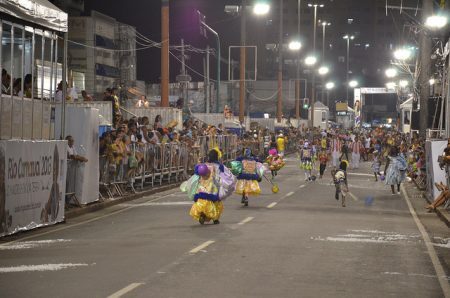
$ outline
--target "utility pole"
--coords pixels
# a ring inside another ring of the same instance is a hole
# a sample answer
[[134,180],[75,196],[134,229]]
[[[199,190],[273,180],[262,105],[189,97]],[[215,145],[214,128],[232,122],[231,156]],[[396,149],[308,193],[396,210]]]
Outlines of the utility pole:
[[[315,84],[315,70],[313,70],[312,79],[312,88],[311,105],[310,110],[311,108],[311,128],[314,128],[314,120],[315,108],[314,110],[315,102],[316,91]],[[313,34],[313,51],[314,55],[316,51],[316,37],[317,17],[317,9],[318,5],[316,3],[314,6],[314,15]]]
[[246,47],[245,49],[246,43],[246,7],[247,5],[246,0],[242,0],[241,13],[241,34],[240,32],[241,37],[240,46],[241,44],[240,53],[240,75],[239,88],[240,94],[239,99],[239,121],[242,125],[244,123],[245,113],[245,98],[246,90],[245,77],[246,55]]
[[181,40],[181,69],[180,74],[176,77],[176,81],[180,83],[181,85],[182,91],[183,105],[183,109],[186,114],[189,113],[188,106],[188,96],[187,92],[189,84],[191,80],[191,76],[187,74],[185,60],[186,60],[184,40],[182,38]]
[[[420,99],[420,120],[419,122],[420,126],[419,133],[420,137],[425,138],[426,136],[426,131],[428,127],[428,107],[430,92],[430,85],[429,83],[430,75],[431,39],[424,28],[422,28],[419,38],[420,54],[420,72],[419,77]],[[422,9],[422,19],[424,25],[428,16],[432,15],[433,11],[433,0],[423,0]]]
[[[296,112],[296,119],[300,119],[300,68],[300,51],[298,51],[297,60],[297,70],[296,77],[295,86]],[[301,30],[301,0],[298,0],[298,5],[297,9],[298,15],[298,28],[298,32],[297,32],[299,40],[300,40]]]
[[206,84],[205,88],[206,100],[206,113],[210,113],[210,71],[210,50],[209,46],[207,46],[206,61]]
[[280,10],[279,8],[280,13],[279,42],[278,57],[279,61],[278,66],[278,90],[277,111],[277,122],[281,124],[282,116],[282,87],[283,81],[282,83],[283,59],[282,53],[283,47],[283,0],[280,0]]
[[169,0],[162,0],[161,15],[161,40],[162,38],[161,45],[161,107],[169,107]]

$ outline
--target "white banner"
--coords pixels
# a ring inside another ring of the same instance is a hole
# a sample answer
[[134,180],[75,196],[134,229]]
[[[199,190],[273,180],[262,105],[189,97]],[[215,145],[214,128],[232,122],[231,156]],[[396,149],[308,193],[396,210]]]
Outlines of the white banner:
[[397,92],[393,89],[390,89],[381,87],[377,87],[373,88],[362,87],[361,90],[361,94],[382,94],[391,93],[395,93]]
[[355,127],[360,127],[361,125],[361,114],[362,106],[361,93],[361,89],[359,88],[355,88],[354,91],[354,102],[355,120]]
[[67,143],[63,141],[35,141],[9,140],[0,142],[0,197],[0,236],[12,234],[17,232],[64,221],[64,212],[67,156]]
[[438,189],[436,188],[435,183],[439,183],[442,182],[446,184],[445,170],[441,170],[438,163],[438,156],[442,155],[443,151],[447,146],[447,140],[443,141],[427,141],[425,150],[426,154],[426,159],[427,181],[427,191],[429,195],[433,201],[438,197],[440,193]]

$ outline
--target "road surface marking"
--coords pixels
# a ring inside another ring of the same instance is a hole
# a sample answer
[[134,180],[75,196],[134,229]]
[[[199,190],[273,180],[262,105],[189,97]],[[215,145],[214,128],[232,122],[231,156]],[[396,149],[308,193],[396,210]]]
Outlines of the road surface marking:
[[238,223],[238,225],[243,225],[253,220],[255,218],[253,217],[247,217],[247,218]]
[[142,283],[131,283],[131,284],[124,288],[116,292],[109,296],[107,297],[110,298],[118,298],[130,292],[140,286],[144,284]]
[[347,193],[351,196],[350,197],[355,201],[358,201],[358,199],[355,195],[350,192]]
[[368,176],[372,177],[374,176],[373,174],[361,173],[355,173],[349,172],[346,174],[350,175],[361,176]]
[[88,264],[83,264],[77,263],[79,264],[67,263],[63,263],[59,264],[53,264],[31,265],[23,265],[12,267],[0,267],[0,273],[24,272],[38,271],[42,272],[43,271],[56,271],[68,268],[74,267],[89,266]]
[[446,275],[437,255],[435,249],[425,228],[418,217],[413,207],[406,191],[403,184],[401,186],[401,190],[404,195],[404,198],[408,206],[410,212],[421,234],[426,246],[427,250],[429,254],[441,287],[443,291],[445,297],[450,297],[450,286],[446,277]]
[[38,247],[45,245],[58,243],[69,242],[72,240],[68,239],[55,239],[53,240],[48,240],[28,241],[21,241],[15,244],[8,245],[8,243],[4,244],[5,245],[0,246],[0,250],[9,250],[28,249]]
[[[4,244],[0,244],[0,247],[12,244],[13,243],[19,242],[24,240],[36,238],[42,236],[61,231],[88,223],[94,222],[126,211],[128,210],[136,207],[134,204],[133,206],[127,207],[123,209],[117,210],[113,212],[97,217],[81,222],[74,224],[73,224],[52,230],[25,237],[11,241]],[[160,197],[158,197],[147,202],[154,202],[162,199],[171,195],[172,194],[168,194]]]
[[210,240],[207,241],[196,247],[189,251],[191,252],[188,253],[193,254],[194,254],[202,250],[215,242],[216,241]]
[[299,188],[303,188],[307,186],[304,184],[305,185],[300,185]]
[[266,207],[268,208],[270,208],[268,209],[275,207],[273,206],[277,205],[277,202],[274,202],[270,204]]
[[290,196],[294,195],[294,192],[288,192],[290,193],[286,194],[286,197],[290,197]]
[[137,204],[120,204],[120,206],[125,207],[135,207],[154,206],[167,206],[186,205],[191,205],[194,203],[191,201],[178,201],[176,202],[149,202]]

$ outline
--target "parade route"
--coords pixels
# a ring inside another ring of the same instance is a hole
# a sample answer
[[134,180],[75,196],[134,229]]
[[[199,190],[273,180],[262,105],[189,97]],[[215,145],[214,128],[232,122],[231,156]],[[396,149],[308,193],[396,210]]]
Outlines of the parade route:
[[185,195],[176,189],[153,195],[71,219],[65,224],[21,234],[13,241],[0,243],[0,285],[3,297],[246,297],[442,297],[448,294],[450,248],[448,228],[433,214],[424,213],[424,199],[409,198],[405,200],[404,195],[391,195],[387,186],[371,177],[368,163],[362,163],[361,169],[349,173],[350,192],[355,199],[348,199],[345,209],[334,198],[334,190],[329,172],[314,182],[306,182],[295,158],[289,157],[287,165],[276,178],[280,191],[276,194],[270,193],[271,185],[263,179],[261,196],[250,199],[248,207],[242,207],[239,196],[234,195],[226,200],[224,212],[219,225],[200,225],[189,216],[190,203]]

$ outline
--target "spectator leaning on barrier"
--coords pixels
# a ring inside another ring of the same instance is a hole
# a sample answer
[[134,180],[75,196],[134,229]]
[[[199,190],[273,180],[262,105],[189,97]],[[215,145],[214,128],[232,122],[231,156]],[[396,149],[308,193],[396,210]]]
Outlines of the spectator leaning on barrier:
[[82,156],[78,155],[74,146],[74,140],[72,136],[68,135],[66,138],[67,142],[68,140],[67,157],[68,159],[82,162],[87,162],[88,160],[88,159]]

